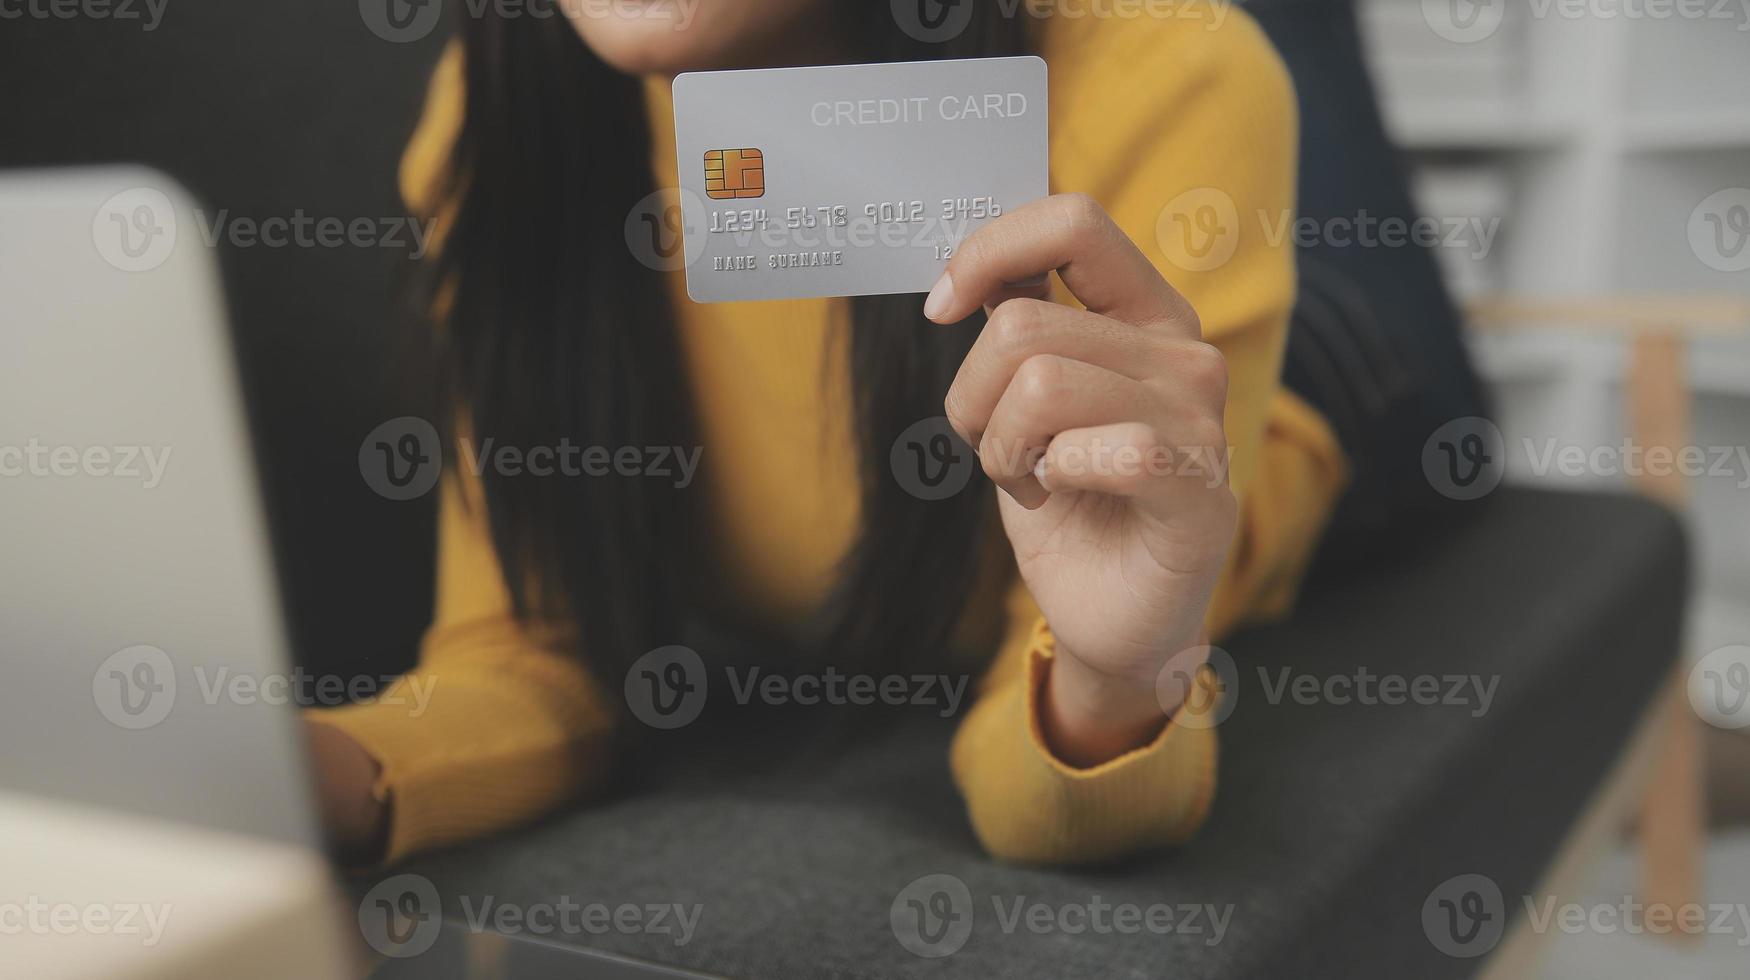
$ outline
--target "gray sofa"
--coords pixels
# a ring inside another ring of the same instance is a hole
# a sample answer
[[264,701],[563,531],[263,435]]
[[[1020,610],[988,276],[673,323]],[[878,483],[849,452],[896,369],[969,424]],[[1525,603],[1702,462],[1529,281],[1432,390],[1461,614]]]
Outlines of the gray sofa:
[[[1011,977],[1337,978],[1470,976],[1501,933],[1449,934],[1435,891],[1455,876],[1482,875],[1497,886],[1509,911],[1534,890],[1557,846],[1611,766],[1675,660],[1686,578],[1685,536],[1670,513],[1630,498],[1502,490],[1463,531],[1310,596],[1290,622],[1238,636],[1227,646],[1239,668],[1235,711],[1220,725],[1223,759],[1217,801],[1205,832],[1183,849],[1089,869],[1011,867],[986,858],[971,835],[945,763],[951,723],[915,719],[812,740],[793,717],[728,738],[720,731],[662,746],[648,779],[502,840],[436,854],[395,870],[426,876],[458,920],[488,898],[524,908],[561,901],[699,906],[692,937],[638,931],[552,935],[547,938],[727,976],[760,978]],[[1471,687],[1452,703],[1387,705],[1273,698],[1286,668],[1296,676],[1354,677],[1361,667],[1377,675],[1483,678],[1487,702]],[[963,884],[971,934],[949,955],[919,956],[916,936],[893,921],[895,901],[919,877],[948,874]],[[1076,930],[1080,914],[1037,930],[1013,919],[1016,900],[1060,911],[1097,902],[1139,909],[1135,932]]]

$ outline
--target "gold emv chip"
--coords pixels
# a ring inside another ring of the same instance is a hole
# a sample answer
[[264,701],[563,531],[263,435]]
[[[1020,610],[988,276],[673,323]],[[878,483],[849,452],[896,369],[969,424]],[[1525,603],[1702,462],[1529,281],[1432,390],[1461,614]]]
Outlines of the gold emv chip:
[[763,173],[763,152],[755,148],[709,150],[704,157],[707,196],[713,199],[738,199],[762,197],[765,189]]

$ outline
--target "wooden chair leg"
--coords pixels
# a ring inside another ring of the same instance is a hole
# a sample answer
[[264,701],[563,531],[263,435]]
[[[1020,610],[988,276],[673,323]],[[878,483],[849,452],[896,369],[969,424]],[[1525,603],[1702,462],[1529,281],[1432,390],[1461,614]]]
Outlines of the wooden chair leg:
[[[1706,844],[1705,777],[1702,723],[1690,707],[1687,689],[1687,664],[1681,666],[1662,696],[1661,743],[1642,801],[1638,832],[1641,857],[1641,901],[1648,906],[1662,905],[1674,909],[1702,902],[1701,856]],[[1674,930],[1661,934],[1673,940],[1692,940],[1696,934]]]
[[[1701,720],[1694,713],[1687,697],[1688,659],[1682,657],[1674,676],[1662,694],[1661,743],[1642,803],[1638,832],[1642,859],[1642,901],[1648,905],[1665,905],[1673,909],[1702,900],[1701,858],[1706,842],[1704,746]],[[1630,349],[1627,375],[1628,425],[1631,438],[1644,449],[1659,447],[1676,454],[1689,442],[1690,425],[1685,343],[1678,329],[1638,334]],[[1683,476],[1673,471],[1654,474],[1642,473],[1636,481],[1638,491],[1679,511],[1688,503],[1689,487]],[[1677,939],[1694,938],[1677,930],[1662,934]]]

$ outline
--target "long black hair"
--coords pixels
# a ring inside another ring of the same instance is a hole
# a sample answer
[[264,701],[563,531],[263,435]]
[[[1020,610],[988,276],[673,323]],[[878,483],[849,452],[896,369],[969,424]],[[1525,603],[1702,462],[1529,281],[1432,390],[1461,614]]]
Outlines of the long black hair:
[[[433,332],[447,418],[479,438],[510,446],[692,447],[700,444],[665,279],[632,256],[624,236],[624,217],[655,188],[647,158],[623,148],[650,146],[641,83],[601,62],[561,17],[499,17],[490,8],[461,20],[466,83],[464,119],[438,196],[450,224],[427,285],[443,320]],[[978,480],[946,501],[914,498],[890,474],[889,449],[908,425],[941,414],[944,395],[983,318],[947,328],[923,320],[919,296],[850,300],[848,338],[827,350],[849,358],[863,523],[807,645],[821,662],[859,669],[942,653],[969,596],[993,522],[988,485]],[[696,496],[666,480],[614,475],[576,479],[502,475],[489,468],[482,474],[490,530],[518,616],[571,624],[580,656],[615,691],[637,656],[676,639],[696,593],[710,590],[711,553]],[[896,61],[1020,54],[1028,48],[1025,17],[1003,17],[995,3],[979,3],[968,29],[944,44],[917,42],[896,25],[889,4],[859,1],[833,14],[862,61]]]

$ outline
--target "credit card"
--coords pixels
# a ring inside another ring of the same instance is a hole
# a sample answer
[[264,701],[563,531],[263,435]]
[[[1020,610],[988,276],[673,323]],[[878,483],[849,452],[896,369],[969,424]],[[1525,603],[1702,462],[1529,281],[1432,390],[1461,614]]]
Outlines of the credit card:
[[687,288],[694,302],[710,302],[925,292],[937,281],[954,250],[973,231],[1004,213],[1048,194],[1048,104],[1046,64],[1036,56],[925,62],[686,73],[676,77],[673,90]]

